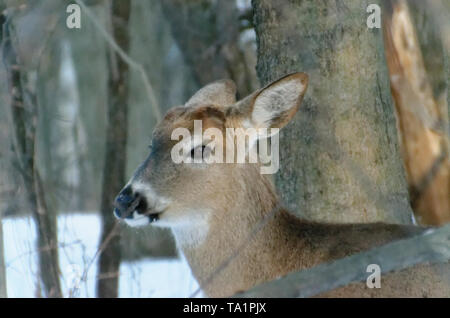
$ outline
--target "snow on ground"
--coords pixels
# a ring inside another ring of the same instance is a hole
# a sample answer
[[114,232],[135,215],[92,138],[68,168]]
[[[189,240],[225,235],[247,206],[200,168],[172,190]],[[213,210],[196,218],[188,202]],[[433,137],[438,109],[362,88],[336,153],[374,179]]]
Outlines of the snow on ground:
[[[65,297],[95,297],[95,278],[98,258],[92,261],[97,250],[100,234],[100,220],[97,215],[75,214],[58,216],[59,259],[61,272],[61,284]],[[183,259],[145,259],[140,261],[130,262],[123,262],[120,267],[119,292],[119,297],[189,297],[198,286],[190,271],[188,264]],[[8,297],[35,297],[37,278],[37,263],[35,241],[37,237],[33,220],[27,216],[21,218],[7,218],[3,219],[4,244],[7,279],[7,287]],[[85,280],[80,280],[84,273],[88,273]]]

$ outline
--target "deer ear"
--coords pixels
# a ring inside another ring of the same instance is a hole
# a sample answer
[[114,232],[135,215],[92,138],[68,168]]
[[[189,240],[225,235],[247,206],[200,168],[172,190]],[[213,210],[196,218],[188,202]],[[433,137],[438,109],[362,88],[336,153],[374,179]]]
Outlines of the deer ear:
[[227,79],[223,79],[212,83],[207,85],[194,94],[185,105],[186,107],[195,105],[204,106],[208,104],[212,104],[222,106],[228,106],[234,104],[236,101],[236,87],[235,83],[231,80]]
[[270,84],[257,92],[253,99],[253,104],[250,104],[250,114],[248,114],[251,123],[254,128],[282,128],[290,121],[297,111],[305,93],[308,85],[308,76],[304,73],[292,73]]

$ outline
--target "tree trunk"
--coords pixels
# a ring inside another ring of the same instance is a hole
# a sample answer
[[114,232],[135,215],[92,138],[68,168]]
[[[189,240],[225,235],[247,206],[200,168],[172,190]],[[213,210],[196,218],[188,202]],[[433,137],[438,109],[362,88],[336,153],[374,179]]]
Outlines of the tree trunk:
[[[130,67],[111,50],[109,58],[109,72],[108,95],[111,99],[108,105],[108,123],[106,139],[106,143],[101,210],[102,223],[101,248],[97,281],[97,296],[110,298],[118,296],[118,290],[119,270],[121,257],[120,248],[120,233],[112,212],[114,199],[125,183],[126,155],[127,129],[128,72]],[[114,0],[111,4],[112,34],[117,44],[127,53],[129,45],[128,24],[130,14],[130,1]]]
[[49,210],[46,203],[45,194],[37,167],[36,160],[36,125],[38,114],[38,109],[36,93],[36,83],[31,80],[32,76],[25,71],[24,65],[20,63],[20,58],[18,54],[18,43],[11,20],[15,9],[11,9],[12,15],[8,17],[9,21],[3,29],[6,34],[2,34],[3,46],[3,55],[8,76],[8,88],[10,93],[13,135],[14,142],[13,147],[16,154],[16,164],[21,174],[24,184],[27,201],[36,225],[37,237],[37,245],[40,283],[39,288],[43,287],[44,297],[61,297],[62,295],[59,278],[57,227],[56,213]]
[[161,0],[164,13],[171,26],[173,35],[179,46],[185,58],[187,64],[191,66],[198,85],[203,86],[217,79],[228,78],[234,80],[237,85],[239,97],[244,97],[253,91],[257,85],[253,71],[246,61],[244,53],[239,46],[239,17],[235,1],[186,0]]
[[449,157],[447,105],[444,53],[443,45],[439,30],[440,25],[435,25],[436,16],[428,6],[416,6],[412,1],[409,6],[406,1],[398,0],[387,1],[383,27],[385,38],[385,45],[386,57],[390,74],[391,89],[394,99],[403,159],[410,191],[411,204],[418,223],[437,226],[450,222],[450,164]]
[[367,14],[366,9],[369,4],[378,1],[358,1],[342,0],[332,1],[294,0],[288,1],[254,0],[252,4],[255,11],[255,24],[258,48],[257,73],[263,85],[294,70],[306,72],[310,77],[308,91],[300,110],[293,122],[281,132],[280,148],[280,170],[274,179],[285,204],[292,210],[309,219],[337,222],[369,222],[380,221],[410,224],[412,213],[408,200],[408,193],[399,153],[394,114],[390,96],[388,76],[384,58],[382,32],[378,29],[368,29],[366,25]]

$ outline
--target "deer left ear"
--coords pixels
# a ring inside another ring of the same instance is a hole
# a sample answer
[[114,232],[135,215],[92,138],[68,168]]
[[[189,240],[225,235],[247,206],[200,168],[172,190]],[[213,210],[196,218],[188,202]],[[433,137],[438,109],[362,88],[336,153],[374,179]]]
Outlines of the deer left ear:
[[249,117],[251,123],[254,128],[282,128],[289,122],[298,110],[308,85],[308,76],[304,73],[292,73],[270,84],[256,93],[253,99],[253,105],[250,105],[250,112]]
[[235,83],[231,80],[227,79],[223,79],[214,82],[207,85],[194,94],[185,105],[186,107],[193,106],[204,106],[210,104],[221,106],[226,106],[234,104],[236,101],[236,87]]

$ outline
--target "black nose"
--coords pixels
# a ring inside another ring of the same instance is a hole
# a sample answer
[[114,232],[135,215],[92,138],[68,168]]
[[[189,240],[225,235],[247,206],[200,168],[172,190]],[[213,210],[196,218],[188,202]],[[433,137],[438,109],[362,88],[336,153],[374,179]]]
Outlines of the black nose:
[[117,218],[131,218],[134,211],[142,208],[143,204],[142,205],[143,199],[139,193],[133,193],[131,186],[127,186],[122,190],[116,198],[114,204],[115,208],[114,209],[114,213]]

